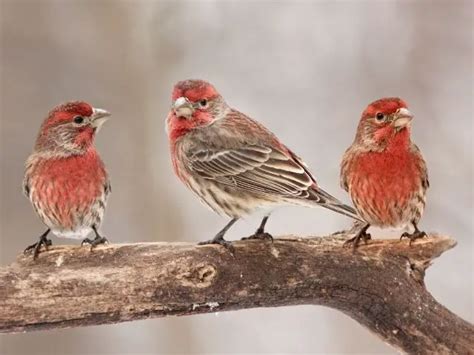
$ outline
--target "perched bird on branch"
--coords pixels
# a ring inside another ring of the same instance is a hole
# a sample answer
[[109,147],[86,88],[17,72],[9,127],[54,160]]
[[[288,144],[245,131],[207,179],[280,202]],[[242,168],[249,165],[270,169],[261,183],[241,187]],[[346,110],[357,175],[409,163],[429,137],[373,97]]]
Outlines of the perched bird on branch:
[[[167,118],[167,128],[174,171],[181,181],[197,195],[203,203],[219,214],[231,217],[230,221],[213,239],[200,244],[219,244],[232,249],[231,244],[224,239],[224,234],[238,219],[261,209],[269,211],[280,205],[300,205],[308,207],[321,206],[358,220],[361,220],[355,209],[344,204],[320,188],[304,162],[281,142],[277,137],[261,124],[229,106],[222,97],[210,83],[200,80],[187,80],[176,83],[172,93],[172,107]],[[271,235],[264,230],[269,214],[267,212],[256,232],[249,239],[272,239]]]
[[353,239],[347,240],[356,248],[362,238],[366,242],[370,237],[366,230],[371,226],[400,228],[414,227],[413,233],[404,232],[400,238],[410,238],[410,243],[415,239],[424,237],[426,233],[418,229],[418,223],[423,213],[426,200],[426,192],[429,186],[427,167],[419,149],[410,139],[411,122],[413,117],[405,102],[398,98],[383,98],[370,104],[362,114],[354,141],[344,154],[341,165],[341,186],[348,191],[359,214],[366,222]]
[[[42,124],[33,152],[27,160],[23,188],[25,194],[29,199],[39,217],[48,228],[39,238],[39,241],[27,247],[24,252],[32,251],[35,259],[43,245],[46,250],[52,241],[46,237],[51,230],[57,237],[76,238],[85,238],[83,242],[91,244],[91,248],[107,241],[98,231],[104,214],[107,198],[111,190],[108,176],[105,167],[94,146],[95,134],[111,114],[107,111],[92,107],[84,102],[68,102],[54,108]],[[96,235],[92,241],[86,236],[92,232]]]

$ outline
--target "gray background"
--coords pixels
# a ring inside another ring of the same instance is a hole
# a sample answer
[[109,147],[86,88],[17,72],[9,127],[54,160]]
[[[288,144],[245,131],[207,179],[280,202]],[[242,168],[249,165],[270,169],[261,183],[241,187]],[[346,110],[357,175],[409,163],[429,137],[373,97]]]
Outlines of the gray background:
[[[347,202],[348,198],[338,185],[339,161],[346,147],[351,143],[360,113],[370,101],[384,96],[401,95],[415,115],[413,138],[423,151],[429,167],[431,187],[421,228],[454,236],[459,245],[436,262],[427,273],[427,286],[438,300],[460,316],[473,321],[473,182],[472,111],[473,78],[472,3],[457,1],[420,2],[410,1],[261,1],[185,2],[161,1],[23,1],[1,0],[1,239],[1,265],[9,264],[25,246],[35,241],[44,228],[20,191],[24,161],[30,152],[41,121],[52,106],[70,99],[84,99],[115,114],[98,135],[97,146],[112,176],[113,192],[102,229],[112,242],[163,241],[196,241],[211,237],[226,221],[205,209],[171,172],[164,122],[170,103],[170,91],[175,81],[188,78],[202,78],[213,82],[230,104],[264,123],[305,159],[323,187]],[[141,321],[125,324],[5,336],[0,337],[1,354],[39,353],[68,354],[166,352],[196,352],[237,353],[252,352],[391,353],[395,352],[347,316],[324,307],[302,307],[259,309],[182,318]],[[289,233],[324,234],[348,225],[348,219],[322,209],[313,210],[294,207],[278,210],[268,224],[274,235]],[[250,234],[259,222],[255,217],[238,224],[228,236],[232,239]],[[54,238],[53,243],[75,243]],[[388,234],[375,231],[377,237]]]

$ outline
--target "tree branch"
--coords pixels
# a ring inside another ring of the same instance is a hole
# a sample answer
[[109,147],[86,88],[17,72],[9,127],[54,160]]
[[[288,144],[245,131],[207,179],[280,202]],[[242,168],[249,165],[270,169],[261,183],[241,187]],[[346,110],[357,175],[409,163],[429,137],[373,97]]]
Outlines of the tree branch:
[[322,238],[279,238],[272,242],[252,241],[235,242],[235,258],[220,246],[198,246],[186,243],[159,243],[111,245],[97,248],[92,253],[86,247],[58,246],[40,254],[37,260],[21,255],[14,264],[0,269],[0,332],[18,332],[102,324],[173,315],[187,315],[259,307],[270,307],[303,304],[322,305],[340,310],[368,328],[388,343],[408,353],[468,353],[474,349],[474,327],[439,304],[423,286],[424,272],[433,259],[457,244],[449,237],[433,236],[420,240],[409,247],[407,241],[387,240],[375,240],[355,251],[341,246],[346,236],[340,235]]

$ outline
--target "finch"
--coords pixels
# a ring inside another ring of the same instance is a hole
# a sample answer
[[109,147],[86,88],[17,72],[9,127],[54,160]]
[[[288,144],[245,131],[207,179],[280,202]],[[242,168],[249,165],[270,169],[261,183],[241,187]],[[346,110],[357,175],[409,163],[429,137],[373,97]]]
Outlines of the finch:
[[418,229],[418,223],[423,213],[426,200],[426,192],[429,186],[427,167],[419,149],[411,140],[410,136],[411,124],[413,117],[405,102],[399,98],[384,98],[371,103],[363,112],[359,123],[354,141],[344,154],[341,165],[341,185],[349,194],[359,214],[366,222],[354,238],[350,239],[345,243],[352,243],[355,249],[362,238],[366,243],[370,236],[366,231],[370,226],[399,228],[414,227],[414,233],[404,232],[400,239],[405,237],[410,239],[410,245],[415,239],[425,237],[426,233]]
[[[202,202],[217,213],[232,219],[213,239],[199,244],[220,244],[232,250],[231,244],[223,238],[225,233],[238,219],[259,210],[270,211],[277,206],[286,205],[300,205],[308,207],[321,206],[358,220],[361,220],[353,208],[345,205],[319,187],[314,177],[301,159],[281,142],[277,137],[261,124],[229,106],[222,97],[210,83],[200,80],[187,80],[176,83],[172,93],[172,106],[167,118],[167,130],[173,167],[178,178],[199,197]],[[264,229],[270,212],[267,212],[256,232],[247,239],[273,239]]]
[[[35,259],[38,255],[42,245],[47,249],[51,244],[51,240],[46,237],[52,232],[59,237],[74,238],[85,238],[82,242],[91,244],[91,248],[108,240],[97,232],[104,215],[107,198],[111,190],[109,179],[105,167],[94,146],[95,134],[111,114],[103,109],[94,108],[85,102],[68,102],[54,108],[43,122],[32,153],[27,160],[23,187],[23,191],[30,201],[38,216],[47,227],[46,231],[39,237],[39,241],[27,247],[24,253],[32,251]],[[92,241],[87,236],[91,231],[96,235]]]

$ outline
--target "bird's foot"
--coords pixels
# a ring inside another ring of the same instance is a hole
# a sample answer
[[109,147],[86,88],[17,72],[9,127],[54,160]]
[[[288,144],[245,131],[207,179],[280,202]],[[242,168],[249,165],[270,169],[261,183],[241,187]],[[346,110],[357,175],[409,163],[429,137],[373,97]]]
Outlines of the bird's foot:
[[93,240],[86,238],[81,242],[81,246],[85,246],[83,245],[88,244],[90,245],[90,250],[92,251],[97,245],[104,244],[108,244],[108,240],[104,237],[100,236],[96,236]]
[[406,238],[410,239],[409,244],[409,246],[411,246],[413,241],[417,240],[415,239],[420,239],[428,236],[427,235],[424,231],[420,231],[418,230],[412,233],[405,232],[401,235],[400,240],[404,239],[402,238]]
[[245,237],[240,240],[267,240],[273,242],[273,238],[272,235],[266,232],[260,231],[256,231],[254,234],[248,237]]
[[24,251],[24,255],[32,251],[33,249],[33,259],[36,259],[38,256],[42,245],[43,246],[44,246],[45,251],[48,251],[48,247],[52,245],[52,241],[51,240],[46,238],[47,237],[42,237],[38,242],[28,246]]
[[365,231],[361,230],[361,231],[357,233],[354,237],[344,242],[343,247],[348,246],[352,244],[353,250],[357,249],[361,239],[364,241],[364,244],[367,244],[369,239],[370,241],[371,239],[371,235]]
[[227,249],[232,256],[234,256],[235,250],[235,249],[231,242],[226,240],[222,237],[216,237],[210,240],[199,242],[198,245],[210,245],[215,244],[220,245]]

